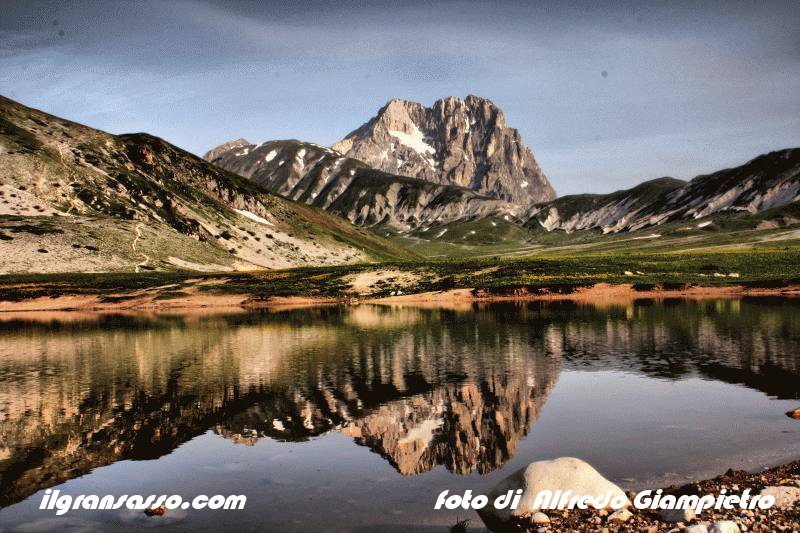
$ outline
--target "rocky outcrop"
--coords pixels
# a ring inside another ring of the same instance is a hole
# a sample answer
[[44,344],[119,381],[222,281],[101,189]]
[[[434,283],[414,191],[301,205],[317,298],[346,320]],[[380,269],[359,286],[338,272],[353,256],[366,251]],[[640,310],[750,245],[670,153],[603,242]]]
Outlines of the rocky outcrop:
[[454,97],[437,100],[430,109],[418,103],[397,99],[390,100],[373,118],[333,146],[335,150],[345,155],[362,161],[374,168],[390,173],[419,178],[435,183],[464,187],[483,195],[523,205],[555,199],[555,192],[535,160],[532,151],[524,145],[518,130],[508,127],[503,113],[495,104],[486,99],[471,95],[464,100]]
[[660,198],[666,193],[682,186],[686,182],[666,177],[643,183],[631,189],[619,191],[609,194],[588,194],[564,196],[551,202],[534,207],[530,212],[529,226],[541,227],[548,231],[561,230],[568,232],[580,230],[600,230],[604,233],[613,233],[628,228],[641,210]]
[[780,486],[767,486],[758,495],[762,497],[767,496],[774,498],[776,508],[781,509],[792,509],[796,503],[800,501],[800,487]]
[[[634,231],[673,222],[722,216],[744,218],[800,200],[800,149],[788,149],[762,155],[741,166],[701,176],[688,182],[668,177],[654,179],[628,189],[606,194],[580,194],[558,198],[517,131],[507,126],[502,112],[491,101],[469,95],[464,101],[453,97],[437,101],[431,108],[396,98],[385,105],[375,117],[330,148],[293,140],[251,144],[240,138],[209,151],[204,157],[216,165],[249,178],[273,192],[332,212],[362,226],[387,225],[401,232],[425,231],[436,226],[497,216],[534,230],[575,232],[585,230],[607,234]],[[779,216],[778,225],[796,224],[794,217]],[[711,219],[701,221],[684,229],[699,229],[712,223]]]
[[725,211],[752,214],[800,200],[800,148],[776,151],[759,156],[743,165],[694,178],[683,187],[667,194],[660,206],[654,205],[652,209],[643,210],[643,217],[651,216],[647,221],[660,223],[680,219],[698,219]]
[[464,101],[453,97],[437,101],[431,108],[402,100],[392,100],[371,120],[331,148],[294,140],[271,141],[255,145],[241,139],[226,143],[206,153],[204,158],[220,167],[248,178],[271,191],[300,202],[324,209],[361,226],[385,225],[401,232],[461,221],[497,216],[516,219],[531,203],[554,199],[555,193],[517,131],[507,126],[502,111],[489,100],[470,95]]
[[354,224],[362,226],[386,225],[401,231],[459,220],[465,220],[493,215],[517,214],[518,207],[503,201],[482,196],[467,188],[405,177],[376,170],[361,161],[344,156],[328,148],[294,140],[269,141],[258,145],[236,143],[224,150],[222,146],[209,152],[205,157],[214,164],[248,178],[269,190],[291,199],[317,207],[347,219]]

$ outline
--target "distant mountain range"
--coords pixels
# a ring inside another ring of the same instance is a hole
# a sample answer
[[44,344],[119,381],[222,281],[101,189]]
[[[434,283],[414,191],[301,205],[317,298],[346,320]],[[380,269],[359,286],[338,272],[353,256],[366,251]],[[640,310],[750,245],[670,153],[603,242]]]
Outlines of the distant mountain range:
[[603,195],[570,195],[533,207],[530,211],[529,225],[534,221],[548,231],[600,230],[604,233],[630,231],[677,221],[701,219],[720,213],[737,213],[748,215],[795,202],[800,198],[800,148],[782,150],[759,156],[741,166],[697,177],[688,182],[670,178],[661,178],[645,182],[633,188]]
[[[401,100],[390,100],[376,116],[331,148],[296,140],[270,141],[256,145],[240,138],[207,152],[204,160],[145,133],[113,135],[43,113],[0,96],[0,273],[27,272],[136,271],[173,269],[228,270],[338,264],[419,257],[415,254],[446,256],[503,241],[489,253],[515,253],[554,245],[560,234],[613,235],[664,225],[681,230],[706,227],[719,218],[745,220],[751,229],[800,225],[800,149],[786,149],[759,156],[743,165],[685,181],[665,177],[609,194],[574,195],[558,198],[516,130],[507,127],[502,111],[489,101],[471,95],[464,100],[449,98],[437,101],[431,108]],[[779,239],[795,238],[795,233],[785,232]]]
[[58,118],[0,97],[0,273],[17,272],[145,270],[181,269],[223,270],[331,264],[408,257],[402,250],[371,233],[323,211],[282,198],[237,175],[213,165],[158,138],[145,134],[113,135]]
[[204,158],[217,165],[248,178],[281,195],[328,210],[361,226],[388,228],[401,232],[422,231],[460,221],[472,221],[490,217],[503,219],[529,229],[543,229],[547,232],[589,230],[606,234],[632,231],[684,219],[700,219],[722,213],[745,216],[800,200],[800,149],[788,149],[762,155],[739,167],[701,176],[687,182],[668,177],[647,181],[633,188],[608,194],[571,195],[558,198],[517,131],[508,127],[501,109],[488,100],[471,95],[463,100],[452,97],[439,100],[429,109],[417,103],[394,99],[381,108],[376,116],[330,148],[297,141],[273,141],[255,145],[240,138],[209,151]]
[[370,120],[330,148],[294,140],[272,141],[255,145],[243,139],[228,142],[207,152],[205,159],[221,167],[251,179],[272,191],[327,210],[363,226],[387,225],[398,230],[409,230],[429,225],[496,215],[518,217],[529,205],[554,199],[555,192],[516,130],[507,126],[502,110],[488,100],[471,95],[463,100],[452,97],[439,100],[429,109],[418,103],[392,99]]
[[227,143],[205,155],[206,159],[219,166],[248,178],[269,190],[291,199],[321,208],[347,219],[354,224],[371,227],[381,225],[408,230],[426,224],[433,224],[469,218],[483,217],[498,213],[518,213],[520,207],[505,201],[487,197],[467,188],[392,174],[372,168],[362,161],[343,156],[329,148],[293,140],[275,141],[254,145],[242,140]]

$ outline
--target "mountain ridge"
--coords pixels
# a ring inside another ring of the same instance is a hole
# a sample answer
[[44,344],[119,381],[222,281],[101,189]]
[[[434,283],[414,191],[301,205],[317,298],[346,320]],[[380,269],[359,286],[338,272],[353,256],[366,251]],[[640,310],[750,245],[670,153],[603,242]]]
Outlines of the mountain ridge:
[[517,212],[518,208],[510,203],[483,196],[467,188],[448,184],[438,184],[424,180],[391,174],[372,168],[361,161],[344,156],[332,149],[315,144],[292,140],[266,141],[260,144],[236,145],[226,149],[209,151],[205,157],[212,163],[253,180],[267,189],[291,199],[324,209],[361,226],[388,226],[402,231],[433,223],[485,216],[492,214]]
[[676,221],[700,219],[724,213],[754,214],[800,201],[800,148],[787,148],[759,155],[741,165],[698,176],[688,181],[664,178],[646,181],[634,187],[606,194],[564,196],[552,201],[534,206],[527,214],[529,227],[538,225],[548,231],[600,230],[604,233],[632,231]]

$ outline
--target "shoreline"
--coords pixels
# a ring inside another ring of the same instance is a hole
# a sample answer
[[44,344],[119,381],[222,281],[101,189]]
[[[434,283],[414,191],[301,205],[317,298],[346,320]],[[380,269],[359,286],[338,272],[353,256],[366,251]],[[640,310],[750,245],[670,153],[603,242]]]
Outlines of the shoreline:
[[461,288],[386,296],[355,295],[339,296],[254,296],[245,292],[224,294],[194,291],[175,296],[168,296],[172,286],[157,287],[133,293],[110,292],[106,294],[71,294],[25,298],[17,300],[0,300],[0,313],[47,312],[57,311],[106,312],[136,311],[147,312],[176,312],[200,310],[228,310],[232,311],[267,310],[275,311],[329,305],[373,305],[435,307],[463,306],[478,303],[546,301],[571,301],[602,306],[625,305],[641,299],[662,300],[676,298],[692,300],[720,298],[765,297],[800,297],[800,284],[789,284],[776,287],[757,287],[744,285],[712,286],[693,285],[674,287],[657,286],[642,287],[631,284],[598,283],[590,286],[561,286],[557,290],[518,288]]
[[[547,523],[533,524],[530,518],[520,519],[513,524],[513,530],[524,532],[548,533],[560,531],[591,531],[595,532],[644,531],[649,533],[682,531],[689,527],[695,527],[697,532],[712,530],[712,525],[727,521],[730,525],[723,531],[798,531],[800,523],[800,459],[786,463],[753,471],[731,469],[718,476],[663,488],[663,495],[720,495],[724,489],[729,494],[739,494],[747,488],[755,495],[767,487],[784,492],[786,499],[766,510],[746,510],[735,507],[731,509],[709,509],[698,515],[690,514],[669,519],[655,510],[629,508],[629,513],[610,514],[606,511],[576,509],[563,511],[553,510],[544,511],[548,519]],[[635,494],[628,491],[629,498]],[[732,528],[734,523],[737,529]]]

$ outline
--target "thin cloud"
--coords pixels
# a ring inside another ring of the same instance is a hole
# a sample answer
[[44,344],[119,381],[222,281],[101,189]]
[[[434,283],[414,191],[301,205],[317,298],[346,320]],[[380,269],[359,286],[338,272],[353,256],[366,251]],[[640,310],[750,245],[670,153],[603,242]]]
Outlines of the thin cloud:
[[472,93],[491,98],[504,109],[509,124],[517,128],[560,193],[590,190],[602,192],[664,173],[686,178],[698,170],[735,164],[766,150],[800,144],[800,58],[797,53],[800,30],[800,3],[776,0],[765,6],[739,2],[641,4],[631,1],[606,6],[588,2],[406,2],[299,2],[240,3],[185,0],[177,2],[134,2],[14,3],[0,22],[0,91],[28,104],[114,132],[146,130],[199,154],[228,138],[298,138],[329,145],[370,117],[390,97],[408,98],[430,104],[439,97]]

